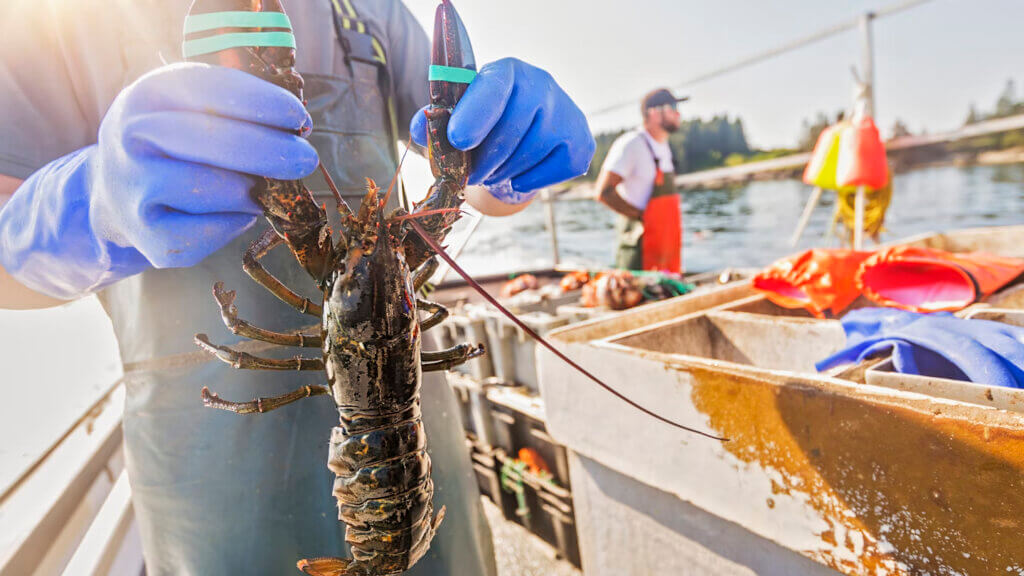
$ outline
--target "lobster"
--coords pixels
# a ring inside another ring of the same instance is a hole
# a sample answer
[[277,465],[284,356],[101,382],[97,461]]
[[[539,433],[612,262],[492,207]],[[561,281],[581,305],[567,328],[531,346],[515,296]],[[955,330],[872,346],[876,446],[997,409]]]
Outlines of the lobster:
[[[236,335],[283,346],[321,349],[321,357],[266,358],[212,343],[204,333],[194,336],[197,346],[237,369],[325,371],[328,385],[307,385],[285,395],[242,402],[224,400],[204,386],[201,397],[206,406],[242,414],[261,414],[313,396],[333,396],[341,421],[332,431],[327,465],[336,476],[334,491],[353,558],[324,557],[299,560],[297,568],[313,576],[389,576],[409,570],[426,552],[444,516],[444,508],[433,514],[433,483],[418,399],[423,371],[445,370],[485,353],[482,345],[459,344],[443,351],[421,351],[421,333],[446,319],[446,308],[415,296],[437,267],[437,254],[538,342],[628,404],[675,427],[710,436],[660,417],[618,393],[565,356],[512,315],[480,287],[446,254],[440,244],[459,216],[470,169],[470,154],[455,148],[447,138],[448,121],[476,68],[465,27],[450,1],[443,0],[436,10],[427,120],[428,152],[434,181],[425,199],[409,213],[402,210],[384,214],[398,172],[382,199],[377,184],[367,178],[367,191],[357,213],[350,209],[321,164],[320,169],[333,194],[343,227],[332,234],[324,206],[319,205],[302,181],[260,180],[251,192],[271,226],[251,244],[243,256],[243,269],[252,279],[300,313],[320,318],[320,331],[277,332],[252,325],[239,317],[234,294],[218,282],[212,289],[226,327]],[[194,0],[185,23],[185,58],[243,70],[285,88],[302,100],[303,79],[295,70],[294,40],[280,0]],[[323,294],[320,304],[298,295],[262,267],[261,258],[280,244],[286,245]],[[420,321],[420,309],[431,315]]]
[[[409,234],[408,221],[418,217],[425,233],[442,240],[457,218],[469,172],[469,155],[454,148],[447,139],[447,121],[468,83],[431,80],[427,116],[430,165],[436,179],[427,196],[411,213],[384,213],[395,179],[382,199],[377,184],[367,178],[367,192],[357,213],[349,208],[321,164],[320,168],[333,192],[344,228],[332,235],[324,206],[318,205],[302,181],[261,180],[251,192],[271,226],[246,250],[242,268],[258,283],[303,314],[321,318],[320,333],[280,333],[256,327],[239,318],[233,293],[218,283],[212,289],[226,327],[234,334],[279,345],[322,349],[322,357],[264,358],[212,343],[205,334],[196,334],[195,344],[235,368],[273,370],[324,370],[328,386],[305,386],[288,394],[245,402],[226,401],[205,387],[201,393],[205,406],[245,414],[264,413],[311,396],[332,395],[340,414],[340,425],[332,430],[327,465],[337,475],[333,490],[353,558],[315,558],[298,561],[298,568],[311,575],[393,575],[409,570],[426,552],[444,516],[444,509],[433,515],[433,490],[419,398],[422,371],[443,370],[483,354],[483,346],[462,344],[437,352],[421,351],[421,332],[442,322],[448,313],[443,307],[415,296],[437,266],[433,250],[419,234]],[[303,80],[295,70],[295,49],[281,0],[195,0],[186,23],[186,57],[247,71],[282,87],[302,99]],[[461,20],[448,0],[437,8],[432,65],[475,71],[474,56]],[[303,298],[279,281],[260,264],[261,257],[280,244],[286,244],[323,293],[322,304]],[[430,316],[420,322],[418,310],[430,311]]]

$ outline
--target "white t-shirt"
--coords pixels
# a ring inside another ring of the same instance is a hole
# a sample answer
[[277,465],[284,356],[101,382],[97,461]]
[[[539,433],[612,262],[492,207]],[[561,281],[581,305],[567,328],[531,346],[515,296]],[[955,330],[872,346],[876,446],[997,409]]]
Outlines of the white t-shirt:
[[[652,148],[664,173],[674,172],[671,151],[668,142],[657,142],[644,129],[640,128],[622,135],[613,143],[603,165],[602,170],[616,173],[623,178],[616,190],[623,199],[636,208],[642,210],[646,207],[653,190],[657,167],[651,153]],[[644,139],[651,144],[651,149],[644,143]]]

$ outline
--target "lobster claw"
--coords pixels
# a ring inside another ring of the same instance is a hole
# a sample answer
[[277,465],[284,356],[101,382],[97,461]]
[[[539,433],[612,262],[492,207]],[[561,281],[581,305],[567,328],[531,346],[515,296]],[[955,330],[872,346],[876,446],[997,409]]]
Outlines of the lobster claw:
[[435,13],[435,20],[429,88],[432,106],[451,109],[457,104],[475,74],[476,64],[471,44],[465,27],[459,15],[450,0],[442,0]]
[[[425,232],[439,240],[443,239],[459,215],[458,209],[463,201],[463,194],[469,178],[471,153],[454,148],[448,137],[448,122],[455,107],[476,75],[476,62],[466,29],[450,0],[442,0],[436,11],[431,63],[428,76],[429,82],[430,105],[426,109],[428,150],[431,170],[436,179],[425,199],[414,208],[413,213],[432,214],[423,217],[420,223]],[[416,269],[434,253],[432,248],[417,234],[407,236],[404,243],[407,262],[412,269]]]
[[435,13],[435,22],[431,64],[429,70],[429,83],[430,105],[426,111],[428,130],[428,148],[432,172],[439,180],[444,179],[452,182],[460,195],[468,180],[470,155],[455,148],[447,138],[447,126],[452,112],[476,74],[476,63],[466,29],[450,0],[442,0]]

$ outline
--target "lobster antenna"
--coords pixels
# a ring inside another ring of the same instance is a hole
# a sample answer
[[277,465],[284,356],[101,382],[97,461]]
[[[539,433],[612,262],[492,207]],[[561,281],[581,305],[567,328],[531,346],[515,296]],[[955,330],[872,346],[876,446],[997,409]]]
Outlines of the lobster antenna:
[[342,216],[352,215],[352,211],[341,195],[340,192],[326,168],[321,161],[318,166],[324,178],[336,201],[337,209]]
[[441,208],[406,214],[392,218],[391,221],[401,221],[411,219],[420,219],[431,216],[457,212],[461,212],[461,208]]
[[410,148],[410,143],[407,141],[405,149],[399,162],[396,168],[396,170],[389,185],[388,189],[383,200],[383,205],[386,206],[395,184],[398,179],[400,172]]
[[424,240],[446,263],[469,283],[483,298],[498,309],[521,329],[536,341],[572,367],[624,402],[646,414],[662,422],[677,428],[712,439],[727,442],[728,438],[721,437],[677,423],[638,404],[599,379],[581,366],[566,356],[528,326],[495,299],[481,286],[465,272],[423,228],[415,219],[410,219],[409,223]]

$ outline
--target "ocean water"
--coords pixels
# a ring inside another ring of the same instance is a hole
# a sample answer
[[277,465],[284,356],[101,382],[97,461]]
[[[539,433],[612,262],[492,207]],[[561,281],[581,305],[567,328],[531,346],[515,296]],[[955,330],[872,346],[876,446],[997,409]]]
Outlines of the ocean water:
[[[119,363],[110,324],[92,297],[57,309],[30,312],[0,311],[0,439],[0,490],[6,487],[76,420],[119,373]],[[730,267],[759,267],[794,251],[787,243],[811,190],[798,181],[764,181],[722,190],[689,191],[684,198],[684,264],[689,271],[704,271]],[[883,241],[925,232],[970,227],[1024,223],[1024,165],[965,167],[934,167],[897,175]],[[469,239],[458,260],[471,274],[478,275],[549,266],[553,262],[544,206],[537,201],[521,213],[502,219],[486,218]],[[555,203],[561,261],[600,268],[612,261],[614,237],[612,213],[592,200],[578,200]],[[825,193],[798,249],[819,245],[832,215],[834,195]],[[463,218],[449,238],[449,246],[459,246],[471,221]]]
[[[796,250],[788,242],[812,189],[796,180],[754,182],[727,189],[690,191],[685,194],[683,204],[683,264],[688,271],[700,272],[730,267],[759,267],[797,250],[817,246],[839,246],[836,237],[823,242],[834,210],[835,194],[825,191]],[[1024,223],[1024,164],[998,166],[932,167],[895,175],[893,200],[887,215],[883,242],[925,232],[961,228]],[[519,214],[502,219],[486,218],[469,240],[458,261],[471,273],[480,274],[549,266],[553,259],[544,206],[538,201]],[[561,262],[599,268],[611,264],[614,252],[614,214],[592,200],[575,200],[555,203]],[[453,232],[451,244],[456,245],[469,222],[462,220]]]

